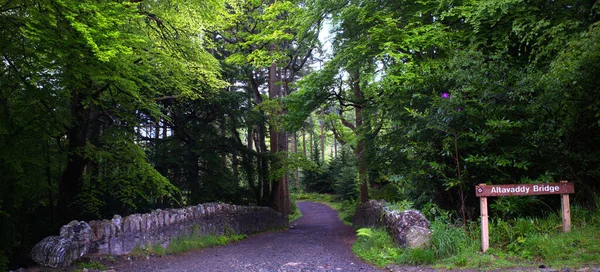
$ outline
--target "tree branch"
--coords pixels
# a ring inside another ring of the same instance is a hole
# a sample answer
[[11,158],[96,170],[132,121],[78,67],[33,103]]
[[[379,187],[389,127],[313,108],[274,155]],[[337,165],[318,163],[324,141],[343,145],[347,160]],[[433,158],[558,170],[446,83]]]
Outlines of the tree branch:
[[332,133],[333,131],[334,136],[336,139],[338,141],[343,145],[347,144],[346,143],[346,141],[345,141],[341,138],[334,125],[333,121],[330,122],[332,129]]
[[158,97],[151,99],[155,101],[160,101],[172,99],[177,99],[181,97],[178,95],[172,95],[170,96]]
[[343,125],[349,128],[353,131],[357,130],[356,129],[355,125],[346,120],[344,117],[340,116],[340,119]]

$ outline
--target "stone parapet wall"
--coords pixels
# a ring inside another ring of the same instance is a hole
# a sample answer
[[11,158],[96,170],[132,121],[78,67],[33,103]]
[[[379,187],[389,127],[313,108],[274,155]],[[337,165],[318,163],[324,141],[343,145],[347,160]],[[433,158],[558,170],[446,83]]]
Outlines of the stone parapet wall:
[[385,228],[394,240],[395,244],[402,247],[419,248],[426,246],[429,242],[431,234],[430,227],[430,223],[418,210],[408,210],[400,212],[391,210],[387,207],[385,201],[370,200],[358,206],[353,219],[353,224],[356,228],[373,227]]
[[59,236],[47,237],[34,246],[31,253],[32,259],[40,265],[52,267],[63,267],[86,255],[99,254],[121,255],[130,253],[136,247],[142,248],[159,244],[166,248],[171,240],[194,232],[203,235],[250,234],[277,229],[287,228],[289,224],[288,220],[272,209],[267,207],[253,207],[214,203],[208,203],[179,209],[172,209],[158,210],[145,214],[133,214],[123,218],[116,214],[112,220],[90,221],[89,223],[82,221],[74,221],[62,227]]

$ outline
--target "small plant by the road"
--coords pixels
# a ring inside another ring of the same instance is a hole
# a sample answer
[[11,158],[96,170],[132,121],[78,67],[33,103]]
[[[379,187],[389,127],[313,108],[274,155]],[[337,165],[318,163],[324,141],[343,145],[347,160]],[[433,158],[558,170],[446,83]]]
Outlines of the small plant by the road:
[[432,250],[436,257],[449,257],[459,253],[466,249],[472,242],[464,228],[451,225],[438,221],[434,221],[431,225],[432,234],[430,242],[430,249]]
[[291,208],[289,216],[289,222],[291,222],[301,217],[302,215],[302,214],[299,208],[297,207],[296,202],[296,194],[290,194],[290,206]]
[[200,233],[197,226],[194,226],[191,233],[171,240],[167,248],[163,247],[159,242],[145,247],[135,247],[128,255],[135,258],[143,258],[149,256],[164,256],[170,254],[177,254],[193,250],[215,246],[223,246],[235,241],[243,240],[247,235],[235,234],[231,228],[226,228],[224,231],[224,235],[206,235]]
[[150,252],[148,247],[144,247],[136,246],[128,255],[135,258],[140,258],[145,257],[150,255]]
[[243,235],[237,235],[232,233],[232,231],[225,230],[226,235],[208,235],[200,234],[196,226],[190,235],[182,236],[178,238],[171,240],[166,250],[166,254],[176,254],[192,250],[204,248],[214,246],[221,246],[229,244],[231,242],[242,240],[247,236]]
[[159,243],[155,243],[151,248],[151,252],[152,250],[153,255],[159,256],[163,256],[167,254],[166,249]]
[[105,270],[107,269],[104,265],[97,261],[91,261],[89,262],[82,262],[78,263],[77,267],[82,270],[86,269],[93,270]]
[[433,250],[427,249],[416,248],[414,249],[404,249],[396,260],[396,263],[403,264],[412,265],[429,264],[433,264],[437,259]]
[[114,256],[110,255],[105,255],[107,256],[103,256],[102,258],[107,261],[110,262],[115,262],[115,260]]
[[431,264],[435,262],[437,258],[433,249],[404,249],[397,247],[385,229],[375,228],[362,228],[357,230],[357,235],[358,239],[351,249],[362,259],[377,266],[382,267],[392,263],[410,265]]
[[367,262],[372,263],[380,267],[381,267],[394,262],[400,256],[402,249],[395,247],[392,240],[389,235],[385,230],[381,229],[362,228],[357,230],[357,234],[358,238],[352,249],[354,253]]

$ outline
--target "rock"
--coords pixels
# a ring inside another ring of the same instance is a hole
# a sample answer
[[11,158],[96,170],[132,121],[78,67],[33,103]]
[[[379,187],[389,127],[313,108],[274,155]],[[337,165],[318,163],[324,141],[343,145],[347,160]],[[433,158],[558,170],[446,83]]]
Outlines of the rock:
[[31,258],[39,264],[55,268],[68,266],[74,261],[80,258],[88,252],[91,243],[92,231],[90,226],[85,222],[73,221],[62,227],[60,231],[60,236],[53,236],[47,237],[35,245],[31,252]]
[[[392,236],[394,242],[402,247],[409,246],[407,243],[407,236],[411,229],[415,228],[415,232],[421,230],[421,239],[429,238],[428,231],[430,223],[418,210],[409,210],[401,212],[391,211],[385,207],[384,212],[385,214],[383,223],[388,231]],[[419,244],[428,244],[428,240],[419,242]],[[418,230],[414,227],[418,227],[421,229]]]
[[390,210],[386,206],[385,201],[379,201],[371,200],[359,206],[353,219],[354,226],[358,228],[365,227],[384,227],[390,234],[396,244],[402,247],[419,248],[425,247],[429,242],[431,236],[430,225],[429,221],[417,210],[408,210],[400,212]]
[[431,231],[427,228],[422,227],[418,226],[415,226],[411,227],[406,235],[406,246],[410,248],[425,248],[429,243],[431,236]]

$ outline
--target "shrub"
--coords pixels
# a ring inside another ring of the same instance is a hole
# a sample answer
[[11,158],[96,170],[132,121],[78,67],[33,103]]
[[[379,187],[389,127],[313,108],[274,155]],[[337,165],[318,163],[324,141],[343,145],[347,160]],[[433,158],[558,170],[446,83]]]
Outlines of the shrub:
[[363,260],[381,267],[393,262],[398,259],[402,251],[401,249],[395,247],[391,238],[387,232],[383,229],[362,228],[357,230],[358,239],[354,244],[352,248],[353,252]]
[[411,201],[405,200],[401,200],[403,201],[400,201],[392,203],[387,203],[387,205],[386,206],[391,210],[400,212],[411,209],[413,208],[413,204]]
[[84,262],[78,263],[77,267],[81,269],[102,270],[100,271],[108,269],[104,266],[104,265],[97,261],[93,261],[89,262]]
[[459,253],[466,248],[470,244],[470,240],[464,228],[451,225],[438,221],[434,221],[431,226],[432,232],[430,243],[430,247],[435,254],[436,257],[443,258],[451,256]]
[[400,264],[414,265],[427,264],[431,264],[435,262],[436,258],[434,251],[429,249],[422,249],[416,248],[414,249],[409,249],[403,250],[401,255],[398,258],[396,262]]

